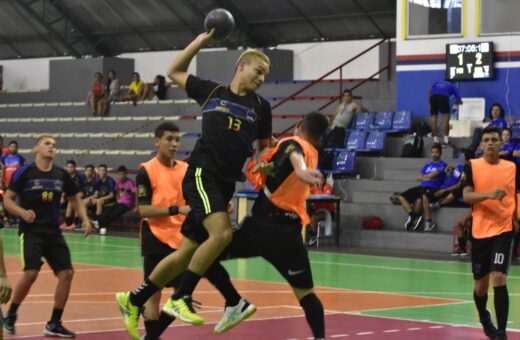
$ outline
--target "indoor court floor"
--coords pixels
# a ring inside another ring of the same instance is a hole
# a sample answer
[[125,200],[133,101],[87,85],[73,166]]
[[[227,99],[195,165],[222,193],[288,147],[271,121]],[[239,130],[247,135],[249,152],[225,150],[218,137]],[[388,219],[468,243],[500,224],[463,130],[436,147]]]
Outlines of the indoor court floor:
[[[469,261],[441,261],[312,251],[310,255],[316,289],[326,311],[326,331],[328,339],[362,339],[366,340],[417,339],[486,339],[481,330],[472,297],[472,280]],[[65,237],[71,249],[76,272],[69,301],[63,319],[66,326],[78,334],[77,339],[104,339],[117,340],[128,339],[114,299],[115,292],[134,289],[143,281],[138,238],[95,235],[85,238],[80,234],[66,233]],[[195,292],[194,299],[202,303],[201,313],[208,322],[204,327],[194,327],[175,321],[161,339],[263,339],[296,340],[311,339],[311,334],[299,305],[290,288],[276,271],[262,259],[226,261],[225,265],[240,293],[259,308],[257,313],[250,319],[223,335],[213,335],[212,330],[223,310],[223,300],[208,282],[203,280]],[[19,309],[16,335],[6,335],[5,339],[43,339],[43,328],[51,313],[56,279],[45,264],[30,294]],[[509,275],[510,310],[508,332],[509,340],[520,340],[520,267],[512,265]],[[13,287],[21,274],[17,232],[14,228],[2,230],[9,279]],[[494,316],[492,290],[490,290],[489,308]],[[167,299],[172,290],[164,290],[163,300]]]

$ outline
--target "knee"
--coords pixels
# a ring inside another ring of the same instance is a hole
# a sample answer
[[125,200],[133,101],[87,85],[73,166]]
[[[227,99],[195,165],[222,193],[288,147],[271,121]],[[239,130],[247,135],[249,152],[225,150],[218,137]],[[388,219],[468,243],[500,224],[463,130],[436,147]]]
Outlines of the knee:
[[66,269],[68,270],[63,270],[58,273],[57,276],[60,281],[71,282],[73,278],[74,274],[74,271],[71,269]]
[[493,287],[497,287],[502,286],[506,284],[506,274],[499,272],[492,272],[491,279],[493,286]]
[[227,245],[231,242],[232,238],[232,229],[226,227],[218,233],[213,235],[214,240],[220,244],[223,245]]
[[39,274],[39,272],[35,270],[24,271],[24,277],[26,281],[31,283],[31,284],[35,282]]

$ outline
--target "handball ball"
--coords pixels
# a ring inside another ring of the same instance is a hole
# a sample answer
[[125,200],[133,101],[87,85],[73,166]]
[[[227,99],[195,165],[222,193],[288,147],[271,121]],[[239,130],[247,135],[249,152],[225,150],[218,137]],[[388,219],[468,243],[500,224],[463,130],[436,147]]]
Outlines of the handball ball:
[[219,8],[213,10],[206,15],[204,22],[204,28],[207,33],[213,28],[215,28],[214,39],[219,40],[226,38],[235,27],[235,22],[233,17],[231,13],[225,9]]

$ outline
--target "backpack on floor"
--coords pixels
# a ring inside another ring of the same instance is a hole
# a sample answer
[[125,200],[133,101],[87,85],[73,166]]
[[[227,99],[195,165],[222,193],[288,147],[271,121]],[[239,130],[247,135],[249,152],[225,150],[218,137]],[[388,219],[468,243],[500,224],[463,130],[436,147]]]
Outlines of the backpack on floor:
[[424,144],[423,138],[416,134],[412,134],[414,135],[408,135],[404,137],[404,143],[401,155],[401,157],[415,158],[421,157],[423,152]]

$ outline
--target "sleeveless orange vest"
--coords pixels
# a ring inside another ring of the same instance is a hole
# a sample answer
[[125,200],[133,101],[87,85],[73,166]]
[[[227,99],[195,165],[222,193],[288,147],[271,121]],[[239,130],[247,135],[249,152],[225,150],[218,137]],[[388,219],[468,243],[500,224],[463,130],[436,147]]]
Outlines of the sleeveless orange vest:
[[487,199],[483,201],[473,204],[472,211],[473,222],[472,233],[473,237],[477,239],[487,238],[499,235],[505,232],[512,231],[512,220],[516,205],[515,199],[516,195],[516,165],[511,161],[500,160],[498,164],[490,164],[483,158],[471,160],[472,173],[475,192],[491,192],[500,189],[506,191],[506,196],[500,201]]
[[[310,219],[307,213],[305,203],[310,194],[310,186],[299,179],[293,171],[273,193],[270,193],[265,185],[266,176],[258,172],[254,173],[250,173],[256,164],[253,159],[248,165],[246,175],[257,191],[261,188],[272,203],[277,207],[285,211],[297,214],[300,218],[303,225],[310,224]],[[302,147],[307,168],[316,169],[318,162],[318,153],[314,146],[305,140],[296,136],[292,136],[279,141],[276,146],[269,151],[262,155],[262,160],[267,163],[270,162],[275,153],[278,151],[280,145],[287,140],[294,140]]]
[[[157,157],[145,163],[140,164],[139,167],[145,169],[148,175],[152,189],[151,204],[153,206],[166,208],[172,205],[183,206],[186,204],[182,191],[182,182],[188,167],[188,163],[181,161],[176,161],[175,167],[167,167],[160,163]],[[178,249],[182,241],[181,226],[185,219],[184,215],[178,214],[173,216],[157,217],[153,217],[142,219],[147,221],[151,231],[157,239],[174,249]]]

